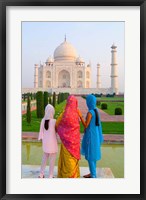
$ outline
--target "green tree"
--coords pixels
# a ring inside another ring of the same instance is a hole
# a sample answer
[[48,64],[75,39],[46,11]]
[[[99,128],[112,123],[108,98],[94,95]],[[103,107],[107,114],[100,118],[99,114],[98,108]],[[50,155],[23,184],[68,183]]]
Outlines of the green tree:
[[53,105],[52,104],[52,99],[50,95],[49,97],[49,104]]
[[24,102],[26,98],[26,97],[24,92],[23,97]]
[[57,93],[53,92],[53,105],[55,109],[56,101],[56,94]]
[[60,102],[60,91],[58,95],[57,101],[58,105]]
[[33,98],[33,97],[32,93],[30,93],[31,101]]
[[45,91],[44,94],[44,110],[45,108],[48,104],[48,92]]
[[37,103],[36,102],[37,108],[37,118],[42,118],[44,115],[44,96],[42,91],[38,91],[36,95],[36,99]]
[[65,101],[64,100],[64,95],[65,94],[61,93],[61,102]]
[[33,95],[34,101],[36,98],[36,93],[34,93]]
[[120,108],[115,108],[115,115],[122,115],[122,109]]
[[101,105],[101,109],[104,110],[108,109],[107,108],[107,104],[106,103],[102,103]]
[[30,97],[28,95],[27,100],[27,108],[26,119],[28,124],[32,123],[31,122],[31,110],[30,101]]
[[30,93],[27,93],[27,98],[30,97]]

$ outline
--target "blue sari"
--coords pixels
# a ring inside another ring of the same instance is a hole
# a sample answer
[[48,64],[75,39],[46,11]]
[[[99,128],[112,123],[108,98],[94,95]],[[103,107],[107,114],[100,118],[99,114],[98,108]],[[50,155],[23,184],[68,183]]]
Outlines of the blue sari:
[[[90,164],[93,160],[95,166],[93,167],[96,168],[96,161],[100,160],[101,158],[101,145],[103,141],[102,128],[101,124],[100,117],[98,110],[96,107],[96,100],[95,96],[91,95],[88,95],[86,99],[86,101],[88,108],[88,112],[90,112],[92,116],[91,120],[88,126],[85,130],[85,131],[82,142],[81,150],[81,154],[84,155],[86,160],[88,160],[89,164],[89,168],[91,168]],[[98,127],[95,122],[96,120],[96,113],[94,110],[95,108],[98,114]],[[92,170],[90,169],[90,173]],[[94,171],[96,170],[95,168]]]

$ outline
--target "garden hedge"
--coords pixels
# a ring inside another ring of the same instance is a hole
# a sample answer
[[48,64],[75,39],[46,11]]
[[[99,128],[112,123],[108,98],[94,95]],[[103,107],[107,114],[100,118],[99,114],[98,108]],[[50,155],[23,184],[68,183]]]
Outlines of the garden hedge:
[[38,91],[36,95],[36,100],[37,104],[36,102],[37,108],[37,118],[43,118],[44,114],[44,96],[42,91]]

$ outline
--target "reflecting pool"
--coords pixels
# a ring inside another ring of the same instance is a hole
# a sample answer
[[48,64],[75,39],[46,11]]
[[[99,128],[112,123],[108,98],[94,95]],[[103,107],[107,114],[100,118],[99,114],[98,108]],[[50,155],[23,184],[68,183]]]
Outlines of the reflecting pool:
[[[102,147],[102,158],[101,160],[97,162],[97,167],[110,168],[111,168],[112,171],[116,179],[117,178],[124,178],[124,145],[122,144],[103,144]],[[42,148],[42,144],[39,142],[22,142],[22,164],[33,165],[40,165],[41,163],[42,155],[43,153]],[[80,162],[80,166],[86,166],[87,168],[88,164],[86,160],[85,160],[83,156],[82,155]],[[55,166],[56,164],[57,166],[59,153],[58,153]],[[59,147],[60,149],[60,144]]]

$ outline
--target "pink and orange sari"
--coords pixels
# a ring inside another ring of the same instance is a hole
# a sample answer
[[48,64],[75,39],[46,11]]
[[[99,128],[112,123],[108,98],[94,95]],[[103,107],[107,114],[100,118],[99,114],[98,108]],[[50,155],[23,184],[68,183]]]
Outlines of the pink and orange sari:
[[61,178],[79,178],[80,176],[79,164],[80,156],[80,129],[79,118],[77,110],[78,104],[76,98],[73,96],[69,96],[67,100],[67,102],[65,110],[59,123],[57,130],[58,133],[62,142],[61,146],[59,159],[58,166],[58,177]]

